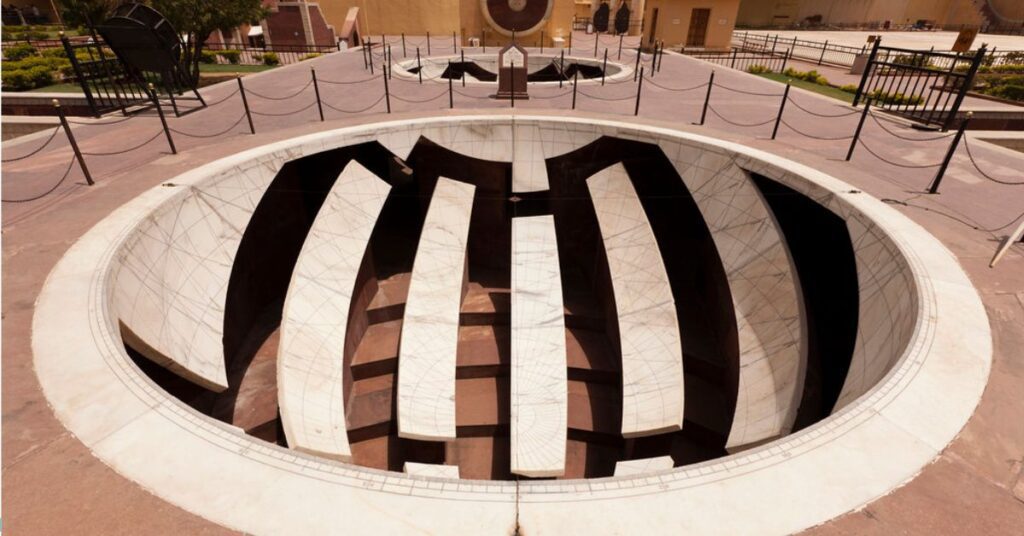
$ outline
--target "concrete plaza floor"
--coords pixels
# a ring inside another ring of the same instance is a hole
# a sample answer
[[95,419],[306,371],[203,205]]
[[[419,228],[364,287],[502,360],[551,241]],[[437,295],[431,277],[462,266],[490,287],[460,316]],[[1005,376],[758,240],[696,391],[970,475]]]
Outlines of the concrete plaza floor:
[[[216,534],[229,532],[159,499],[102,464],[55,419],[41,391],[33,369],[30,336],[34,302],[49,270],[82,233],[126,201],[182,172],[238,151],[307,133],[356,124],[428,114],[463,114],[509,107],[510,102],[491,100],[492,87],[456,87],[450,107],[447,83],[390,81],[392,114],[385,111],[383,78],[365,70],[359,51],[332,54],[244,79],[252,111],[257,135],[250,135],[235,82],[205,88],[210,108],[169,120],[179,154],[171,154],[155,114],[149,111],[121,123],[117,116],[99,121],[81,121],[73,129],[97,184],[87,187],[76,164],[65,181],[54,186],[72,161],[63,133],[33,157],[4,164],[2,188],[4,201],[27,200],[54,189],[38,200],[3,204],[3,458],[5,528],[11,534]],[[1024,214],[1024,187],[999,184],[978,175],[961,146],[947,173],[939,195],[924,194],[948,146],[949,138],[912,142],[894,137],[881,126],[907,138],[927,140],[936,134],[917,132],[898,122],[868,120],[852,161],[844,161],[849,139],[856,124],[858,113],[842,103],[794,88],[776,141],[769,139],[783,86],[768,80],[670,53],[657,74],[644,80],[637,121],[737,141],[823,170],[886,202],[926,228],[957,256],[985,302],[995,341],[990,381],[979,407],[958,438],[913,481],[861,509],[811,530],[814,534],[1016,533],[1024,522],[1024,372],[1024,246],[1017,244],[995,269],[987,265],[1000,240]],[[530,100],[515,102],[517,112],[630,119],[634,112],[638,86],[629,81],[611,85],[579,85],[575,112],[570,86],[530,90]],[[1022,182],[1023,155],[982,142],[968,134],[974,159],[988,174],[1006,181]],[[5,161],[30,153],[46,140],[49,130],[3,146]],[[697,125],[707,89],[705,83],[714,67],[716,76],[705,126]],[[309,70],[316,68],[325,121],[320,122]]]

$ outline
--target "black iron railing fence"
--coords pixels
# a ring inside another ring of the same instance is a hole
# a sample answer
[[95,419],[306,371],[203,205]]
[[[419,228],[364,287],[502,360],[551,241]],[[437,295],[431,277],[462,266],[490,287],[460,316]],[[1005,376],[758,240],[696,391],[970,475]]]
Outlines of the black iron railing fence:
[[[531,95],[531,100],[543,100],[552,109],[573,110],[588,102],[603,112],[639,115],[643,95],[653,91],[680,95],[691,92],[704,97],[696,125],[703,125],[714,116],[722,124],[747,129],[762,129],[773,140],[785,133],[828,143],[843,150],[849,162],[858,147],[880,161],[901,169],[930,170],[929,192],[937,193],[944,174],[957,152],[971,114],[959,124],[956,132],[925,135],[901,128],[898,123],[872,107],[882,102],[867,95],[861,108],[836,105],[823,109],[817,99],[795,98],[788,86],[760,91],[715,81],[715,72],[683,88],[663,83],[656,76],[665,56],[656,54],[640,63],[637,78],[606,85],[591,84],[582,88],[575,78],[559,91]],[[246,125],[245,133],[256,134],[259,117],[261,126],[279,123],[282,117],[299,117],[309,121],[344,118],[397,111],[453,109],[465,106],[477,109],[482,101],[503,107],[504,103],[491,98],[491,87],[457,88],[452,80],[432,86],[436,93],[423,95],[424,83],[394,78],[384,65],[360,79],[338,80],[319,77],[312,67],[307,81],[282,93],[264,93],[246,85],[241,78],[236,79],[237,88],[206,104],[206,108],[232,107],[238,115],[221,112],[217,121],[193,123],[191,129],[163,114],[163,104],[154,91],[151,95],[160,123],[142,123],[153,127],[152,133],[131,140],[128,146],[115,149],[88,144],[80,147],[69,124],[80,124],[92,128],[121,128],[125,122],[147,121],[138,115],[85,124],[68,119],[56,104],[61,122],[40,146],[4,160],[6,176],[22,174],[26,177],[47,176],[33,162],[49,146],[60,141],[58,134],[63,128],[67,145],[51,147],[51,151],[66,151],[68,160],[59,159],[56,181],[35,194],[1,200],[5,203],[29,203],[57,192],[77,164],[89,185],[95,176],[87,168],[88,161],[142,151],[154,151],[149,146],[161,138],[173,154],[182,143],[205,144],[209,139],[242,134],[240,126]],[[908,145],[904,144],[946,143],[942,161],[927,163],[906,160],[900,156]],[[823,119],[830,125],[840,123],[851,134],[839,136],[810,132],[819,121],[801,125],[793,119],[802,115]],[[984,170],[966,146],[968,160],[982,178],[1004,186],[1024,186],[1023,180],[1003,178]],[[745,100],[762,99],[769,103],[762,117],[748,117],[749,107],[738,109],[731,107],[736,95],[744,95]],[[691,107],[675,120],[693,120],[697,115]],[[876,129],[874,139],[868,144],[862,135],[865,129]],[[904,68],[897,65],[875,65],[876,72]],[[880,138],[893,140],[894,148],[878,142]],[[360,104],[352,107],[351,98],[360,94]],[[973,64],[976,69],[984,52],[980,50]],[[516,100],[510,100],[507,105],[514,108]],[[688,99],[694,104],[699,97]]]
[[[237,42],[218,42],[214,43],[205,43],[204,49],[214,54],[213,61],[220,64],[236,63],[245,65],[274,64],[286,65],[300,62],[313,56],[338,51],[338,45],[308,45],[274,44],[258,46]],[[228,51],[238,51],[238,56],[219,54]],[[267,60],[269,52],[277,59]]]
[[[836,44],[828,41],[816,41],[765,33],[754,33],[743,31],[735,31],[732,38],[732,47],[749,52],[755,51],[775,53],[784,53],[791,50],[792,58],[813,62],[819,64],[828,64],[842,66],[851,66],[858,55],[867,55],[871,50],[871,45],[866,44],[860,47],[854,47]],[[994,47],[988,49],[984,61],[984,65],[991,66],[1024,64],[1024,50],[999,50]],[[934,67],[949,68],[952,62],[941,56],[932,59]],[[921,52],[955,55],[954,52],[931,49],[927,50],[915,50],[911,52]],[[962,54],[973,56],[977,50]]]

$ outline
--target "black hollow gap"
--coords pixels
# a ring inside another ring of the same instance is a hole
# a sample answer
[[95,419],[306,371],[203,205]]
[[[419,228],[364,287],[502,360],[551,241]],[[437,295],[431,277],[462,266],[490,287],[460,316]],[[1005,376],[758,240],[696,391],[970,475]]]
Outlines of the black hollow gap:
[[855,345],[859,314],[859,291],[854,250],[847,226],[843,219],[808,197],[776,181],[752,172],[753,181],[764,197],[778,224],[787,244],[797,272],[805,309],[808,357],[805,386],[794,429],[799,430],[828,416],[837,401],[848,373]]

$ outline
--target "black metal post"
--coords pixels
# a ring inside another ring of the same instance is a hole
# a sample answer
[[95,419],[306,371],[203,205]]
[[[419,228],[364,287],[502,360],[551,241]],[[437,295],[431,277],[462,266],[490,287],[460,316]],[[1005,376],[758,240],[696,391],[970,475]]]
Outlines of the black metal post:
[[61,124],[68,139],[70,145],[73,150],[75,157],[79,164],[88,185],[94,185],[94,182],[88,169],[85,163],[84,158],[80,150],[74,137],[63,110],[57,99],[53,99],[52,102],[57,112]]
[[420,84],[422,84],[422,67],[419,47],[417,47],[416,52],[417,68],[418,68],[417,72]]
[[544,32],[545,31],[541,30],[540,35],[540,53],[543,54],[544,44]]
[[938,193],[939,186],[962,137],[967,126],[973,115],[973,112],[968,111],[965,118],[960,124],[956,133],[937,172],[936,176],[928,191],[929,195]]
[[372,48],[368,47],[367,50],[369,65],[369,67],[371,75],[375,74],[374,73],[374,68],[373,59]]
[[578,74],[578,69],[574,72],[573,87],[572,104],[572,108],[574,111],[576,107]]
[[602,69],[601,78],[601,85],[603,86],[605,85],[605,81],[607,66],[607,62],[608,52],[607,47],[605,50]]
[[461,79],[462,87],[465,87],[465,75],[466,71],[465,64],[464,49],[460,51],[461,57]]
[[[983,44],[975,55],[970,66],[961,83],[961,87],[958,90],[952,106],[943,125],[943,131],[948,130],[967,93],[971,88],[972,83],[980,66],[986,52],[987,44]],[[954,60],[953,65],[955,69],[956,62]]]
[[403,54],[403,58],[407,58],[406,46],[406,42],[404,32],[401,35],[402,48]]
[[[311,67],[311,73],[319,115],[322,122],[325,120],[322,106],[318,84],[316,76],[315,69]],[[382,76],[386,79],[388,77]],[[384,65],[382,68],[386,68]]]
[[826,40],[822,48],[822,52],[820,56],[817,64],[820,66],[822,63],[828,44],[828,40]]
[[453,52],[458,49],[458,44],[455,31],[452,32]]
[[771,137],[772,140],[776,139],[777,132],[779,128],[782,118],[785,106],[788,99],[788,95],[790,88],[790,83],[787,83],[783,94],[782,99]]
[[773,41],[771,50],[771,54],[774,55],[776,48],[779,36],[776,34]]
[[642,87],[644,69],[645,68],[641,67],[640,75],[637,92],[635,105],[634,116],[638,116],[639,110]]
[[514,108],[515,104],[515,76],[514,61],[510,61],[510,74],[509,72],[510,80],[510,84],[511,88],[510,95],[511,108]]
[[737,49],[733,49],[732,57],[731,60],[730,64],[730,68],[735,68],[735,64],[737,57]]
[[618,47],[618,51],[617,60],[621,60],[622,48],[623,44],[624,34],[620,34],[620,39]]
[[792,53],[792,48],[790,48],[786,53],[784,57],[780,73],[784,72],[786,69],[787,65]]
[[390,97],[388,79],[387,77],[382,77],[384,82],[386,110],[389,115],[391,112]]
[[454,108],[453,97],[453,84],[451,76],[452,71],[451,70],[451,60],[448,63],[449,66],[448,71],[449,75],[448,80],[449,97],[450,109]]
[[559,88],[563,88],[563,81],[565,72],[564,71],[564,53],[566,49],[562,48],[560,56],[560,69],[559,84]]
[[641,48],[639,45],[637,48],[637,57],[634,69],[634,83],[636,80],[637,74],[640,67],[641,53]]
[[148,87],[150,96],[153,101],[157,111],[167,140],[172,153],[173,154],[177,154],[176,148],[174,143],[163,111],[158,98],[157,93],[153,84],[149,82]]
[[247,98],[242,81],[242,77],[238,77],[236,80],[238,84],[241,97],[251,134],[256,134],[248,103]]
[[594,37],[595,39],[594,56],[596,58],[598,54],[598,49],[600,38],[600,33],[595,32]]
[[430,39],[430,33],[428,30],[426,33],[426,37],[427,49],[428,55],[431,55],[431,51],[430,44],[431,46]]
[[854,150],[858,142],[864,124],[868,114],[869,114],[870,102],[864,102],[864,108],[858,123],[845,159],[847,161],[851,160]]
[[704,125],[709,104],[710,97],[714,83],[715,72],[716,71],[712,70],[710,76],[707,89],[705,101],[703,105],[699,125]]
[[369,61],[367,55],[368,48],[367,47],[367,46],[365,39],[362,43],[362,47],[361,47],[364,60],[364,69],[368,69],[369,67]]
[[871,74],[873,64],[876,58],[880,43],[880,39],[876,39],[874,43],[867,63],[852,104],[855,108],[858,105],[863,94],[867,81]]
[[481,35],[481,37],[482,53],[486,53],[486,30],[482,30]]
[[387,47],[387,75],[390,79],[393,75],[393,61],[392,46],[389,44]]

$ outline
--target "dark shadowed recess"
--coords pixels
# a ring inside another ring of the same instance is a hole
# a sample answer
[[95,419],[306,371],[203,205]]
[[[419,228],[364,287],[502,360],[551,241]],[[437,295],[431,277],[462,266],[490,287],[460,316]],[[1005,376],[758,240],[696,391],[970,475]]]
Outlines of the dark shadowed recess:
[[794,430],[800,430],[828,416],[832,411],[839,396],[848,372],[855,344],[859,313],[859,289],[854,251],[848,229],[843,219],[808,197],[776,181],[752,172],[753,181],[764,197],[781,229],[797,271],[806,314],[808,341],[808,360],[804,391]]

